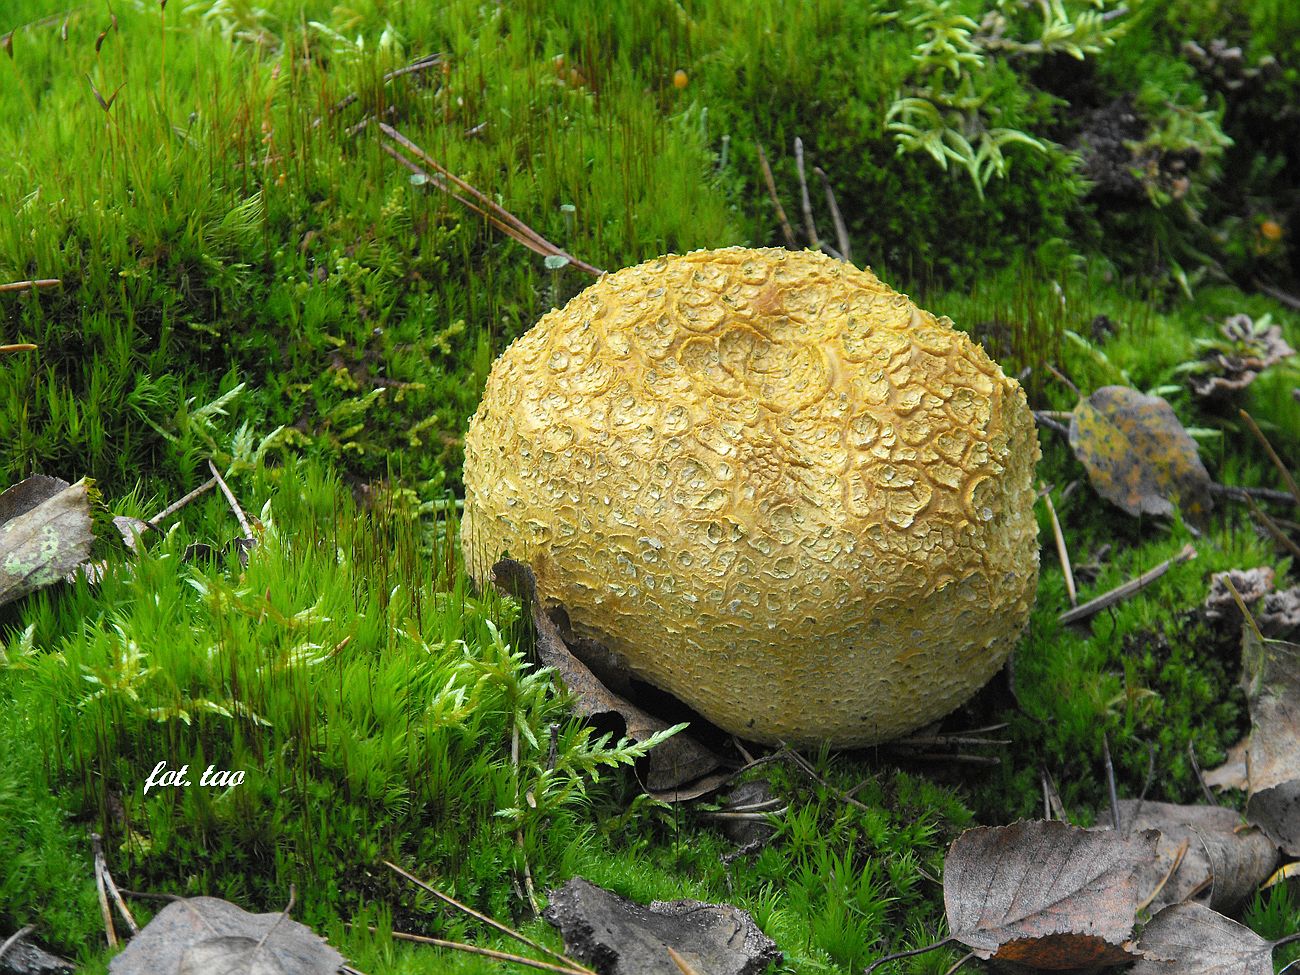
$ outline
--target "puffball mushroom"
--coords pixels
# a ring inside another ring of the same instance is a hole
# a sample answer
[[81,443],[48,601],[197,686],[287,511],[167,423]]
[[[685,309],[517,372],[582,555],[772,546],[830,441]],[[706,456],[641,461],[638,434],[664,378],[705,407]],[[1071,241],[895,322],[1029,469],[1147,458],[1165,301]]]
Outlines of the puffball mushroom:
[[968,337],[863,271],[814,252],[730,248],[667,256],[604,276],[514,342],[494,364],[465,442],[463,546],[467,566],[481,586],[503,552],[531,565],[544,606],[565,608],[574,633],[602,643],[638,677],[673,694],[724,730],[753,741],[856,746],[895,738],[945,715],[979,689],[1009,656],[1029,615],[1039,569],[1032,475],[1041,452],[1023,390]]

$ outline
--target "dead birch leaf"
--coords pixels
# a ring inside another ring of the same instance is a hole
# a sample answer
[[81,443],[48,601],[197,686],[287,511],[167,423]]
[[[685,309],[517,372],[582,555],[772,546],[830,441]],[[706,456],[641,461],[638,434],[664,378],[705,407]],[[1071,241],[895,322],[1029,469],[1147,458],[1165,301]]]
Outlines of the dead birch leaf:
[[1220,791],[1228,789],[1237,789],[1245,792],[1249,787],[1247,768],[1247,754],[1249,746],[1249,736],[1236,743],[1228,749],[1226,758],[1223,764],[1204,773],[1205,784]]
[[1249,929],[1198,903],[1190,902],[1166,907],[1144,928],[1139,945],[1144,957],[1130,971],[1130,975],[1273,975],[1272,952],[1274,945]]
[[89,558],[93,539],[91,505],[95,492],[92,482],[83,479],[72,486],[59,479],[39,476],[23,480],[0,495],[0,605],[13,601],[39,588],[56,582]]
[[[529,607],[536,630],[538,654],[544,665],[554,668],[574,698],[575,712],[593,720],[613,713],[622,719],[626,736],[635,741],[643,741],[655,734],[669,729],[673,724],[653,715],[608,689],[586,664],[570,651],[554,621],[548,616],[537,599],[535,578],[529,566],[512,559],[502,559],[493,566],[493,578],[497,585]],[[721,759],[686,732],[679,732],[653,749],[647,757],[645,787],[658,797],[673,793],[677,787],[694,781],[719,768]]]
[[728,904],[710,904],[694,900],[656,901],[646,906],[627,900],[580,877],[574,877],[561,887],[547,891],[548,905],[541,916],[561,932],[568,953],[608,975],[681,975],[683,970],[668,952],[672,951],[700,975],[761,975],[783,959],[775,943],[765,935],[747,912]]
[[333,975],[344,961],[343,957],[309,928],[289,918],[285,912],[252,914],[224,900],[208,897],[197,897],[174,901],[157,914],[109,964],[110,975]]
[[1263,639],[1249,620],[1243,627],[1242,647],[1244,684],[1251,714],[1252,729],[1247,754],[1248,801],[1246,810],[1247,818],[1259,826],[1291,856],[1300,856],[1300,645]]
[[1278,861],[1277,850],[1272,840],[1256,829],[1241,829],[1241,816],[1225,806],[1183,805],[1137,800],[1121,800],[1117,806],[1124,831],[1155,829],[1160,833],[1154,862],[1140,866],[1138,875],[1142,901],[1151,900],[1150,909],[1153,914],[1168,904],[1180,903],[1204,888],[1210,908],[1231,911],[1247,899],[1270,874]]
[[1083,463],[1097,492],[1131,515],[1170,515],[1177,505],[1185,515],[1194,520],[1211,511],[1210,478],[1198,455],[1196,444],[1188,435],[1167,402],[1123,386],[1105,386],[1080,402],[1073,412],[1069,430],[1069,442],[1079,460]]
[[983,959],[995,958],[1042,969],[1063,970],[1128,963],[1138,957],[1131,940],[1139,896],[1138,868],[1154,859],[1158,833],[1153,830],[1128,835],[1110,830],[1085,830],[1060,821],[1030,821],[999,827],[969,829],[960,835],[949,850],[944,875],[945,903],[951,935]]

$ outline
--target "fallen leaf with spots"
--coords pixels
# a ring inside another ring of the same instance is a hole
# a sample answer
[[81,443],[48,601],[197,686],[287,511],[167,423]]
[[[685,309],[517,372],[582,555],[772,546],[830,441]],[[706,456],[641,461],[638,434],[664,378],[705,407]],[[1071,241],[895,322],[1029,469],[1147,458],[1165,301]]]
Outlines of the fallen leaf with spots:
[[1170,515],[1177,506],[1188,519],[1198,520],[1211,510],[1210,478],[1198,455],[1196,444],[1187,434],[1167,402],[1123,386],[1105,386],[1080,402],[1073,412],[1069,430],[1069,441],[1076,455],[1087,470],[1095,491],[1131,515]]

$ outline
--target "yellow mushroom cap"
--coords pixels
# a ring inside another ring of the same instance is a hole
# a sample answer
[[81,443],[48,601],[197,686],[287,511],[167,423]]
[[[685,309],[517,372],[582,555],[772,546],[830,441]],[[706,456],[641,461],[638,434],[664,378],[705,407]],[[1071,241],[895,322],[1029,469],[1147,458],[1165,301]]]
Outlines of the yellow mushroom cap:
[[731,248],[667,256],[605,276],[516,340],[495,363],[466,439],[463,547],[471,574],[484,585],[494,560],[505,551],[532,566],[544,604],[564,607],[575,632],[604,644],[645,680],[675,695],[722,728],[752,741],[860,745],[894,738],[947,714],[982,686],[1008,657],[1029,615],[1039,562],[1032,481],[1040,447],[1023,391],[969,338],[864,271],[813,252]]

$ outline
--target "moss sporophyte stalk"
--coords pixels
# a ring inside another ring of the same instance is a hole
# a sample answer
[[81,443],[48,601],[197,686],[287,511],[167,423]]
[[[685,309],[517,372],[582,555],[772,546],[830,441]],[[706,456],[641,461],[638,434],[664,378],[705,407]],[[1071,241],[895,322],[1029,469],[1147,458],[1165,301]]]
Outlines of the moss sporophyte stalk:
[[541,320],[498,359],[466,439],[464,557],[480,584],[497,556],[507,550],[532,565],[544,603],[563,607],[575,631],[605,644],[643,678],[671,692],[725,730],[754,741],[861,745],[896,737],[950,712],[987,681],[1011,652],[1027,619],[1037,581],[1038,553],[1032,482],[1039,446],[1024,394],[970,339],[865,272],[817,253],[735,248],[665,257],[611,274]]

